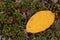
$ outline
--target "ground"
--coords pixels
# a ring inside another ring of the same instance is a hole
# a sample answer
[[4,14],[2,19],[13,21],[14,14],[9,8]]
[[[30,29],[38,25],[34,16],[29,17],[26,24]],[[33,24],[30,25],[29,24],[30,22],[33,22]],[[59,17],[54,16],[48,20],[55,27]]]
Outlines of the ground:
[[[16,40],[60,40],[60,0],[56,0],[52,1],[54,0],[48,0],[50,1],[46,0],[41,0],[43,1],[35,0],[22,0],[18,1],[12,0],[14,1],[10,0],[0,0],[0,34],[2,37],[0,40],[4,39],[5,38],[7,40],[7,39]],[[28,33],[25,31],[26,25],[27,22],[32,15],[34,15],[34,12],[35,14],[38,10],[39,12],[41,10],[49,10],[53,12],[54,14],[55,12],[55,17],[56,15],[55,20],[53,24],[52,26],[51,24],[51,27],[44,31],[39,33],[34,34],[32,33]]]

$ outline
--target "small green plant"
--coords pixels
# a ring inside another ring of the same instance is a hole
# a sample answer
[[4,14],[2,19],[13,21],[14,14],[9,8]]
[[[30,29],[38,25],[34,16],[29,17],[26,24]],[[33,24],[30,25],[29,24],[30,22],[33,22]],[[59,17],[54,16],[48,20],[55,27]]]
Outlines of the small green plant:
[[[23,17],[21,13],[20,14],[20,9],[17,7],[20,7],[19,4],[13,5],[12,3],[6,2],[0,2],[0,29],[2,32],[0,34],[2,34],[5,38],[7,36],[12,38],[14,40],[14,38],[17,38],[15,40],[25,40],[24,37],[24,33],[25,32],[21,31],[21,29],[23,26],[23,24],[21,20],[23,20]],[[22,25],[21,26],[21,24],[22,24]],[[21,38],[20,39],[20,37],[21,37]]]

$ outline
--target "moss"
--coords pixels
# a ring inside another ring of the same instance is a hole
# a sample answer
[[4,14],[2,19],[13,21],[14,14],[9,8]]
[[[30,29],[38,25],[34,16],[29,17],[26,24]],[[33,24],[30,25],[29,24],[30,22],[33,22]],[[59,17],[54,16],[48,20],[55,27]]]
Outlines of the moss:
[[[9,37],[13,40],[23,40],[27,39],[28,40],[34,40],[32,39],[37,40],[60,40],[60,26],[59,28],[60,24],[60,13],[59,15],[60,11],[60,0],[57,1],[59,2],[53,3],[51,0],[47,1],[49,0],[40,1],[42,2],[38,1],[30,0],[26,1],[28,0],[23,0],[19,3],[15,1],[9,0],[3,1],[5,0],[1,0],[0,3],[0,30],[1,30],[0,34],[4,36],[4,37],[8,36]],[[41,10],[49,10],[57,14],[56,17],[55,21],[53,25],[50,26],[53,26],[48,29],[42,32],[34,34],[35,35],[31,34],[31,35],[27,33],[28,37],[28,39],[24,37],[26,36],[24,30],[25,30],[25,26],[27,22],[27,21],[32,15],[38,11],[40,11]],[[25,13],[26,18],[23,17],[23,14]],[[24,10],[25,11],[22,10],[23,8]],[[49,3],[48,4],[48,2],[49,2]],[[43,4],[44,4],[44,5],[43,6]],[[49,7],[49,5],[50,5],[50,6]],[[28,14],[28,12],[29,12],[29,13]],[[21,29],[22,29],[22,30],[21,31]],[[36,37],[36,35],[37,35],[37,36]]]

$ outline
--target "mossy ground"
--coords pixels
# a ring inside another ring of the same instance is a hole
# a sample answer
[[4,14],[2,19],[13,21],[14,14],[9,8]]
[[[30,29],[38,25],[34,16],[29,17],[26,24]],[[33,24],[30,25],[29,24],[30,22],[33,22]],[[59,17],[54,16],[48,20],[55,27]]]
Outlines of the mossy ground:
[[[50,1],[46,0],[45,1],[33,0],[23,0],[17,1],[13,0],[15,1],[9,0],[0,0],[0,35],[2,35],[2,37],[9,38],[9,37],[13,40],[60,40],[60,0],[59,0],[56,2],[49,0]],[[55,13],[56,15],[55,21],[54,21],[53,25],[50,26],[53,26],[48,29],[42,32],[34,34],[30,33],[26,33],[25,30],[25,26],[28,20],[32,15],[38,11],[40,11],[41,10],[49,10]]]

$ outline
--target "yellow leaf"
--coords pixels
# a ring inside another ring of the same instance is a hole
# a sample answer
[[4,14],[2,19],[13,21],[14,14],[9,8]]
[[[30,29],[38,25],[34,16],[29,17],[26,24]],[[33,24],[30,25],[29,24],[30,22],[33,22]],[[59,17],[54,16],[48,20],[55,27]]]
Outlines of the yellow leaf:
[[26,27],[26,32],[35,33],[41,32],[45,30],[50,27],[53,23],[55,18],[55,14],[50,11],[46,10],[47,11],[40,11],[34,14],[28,21]]

